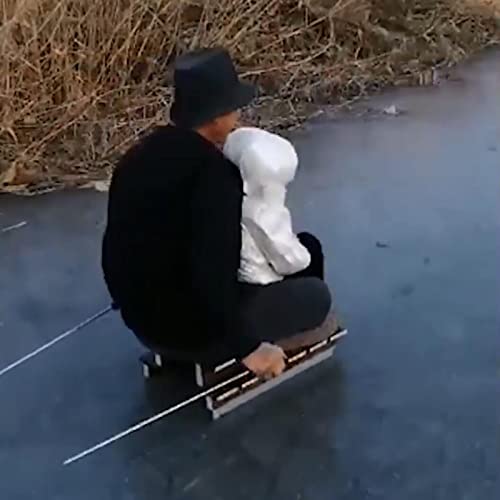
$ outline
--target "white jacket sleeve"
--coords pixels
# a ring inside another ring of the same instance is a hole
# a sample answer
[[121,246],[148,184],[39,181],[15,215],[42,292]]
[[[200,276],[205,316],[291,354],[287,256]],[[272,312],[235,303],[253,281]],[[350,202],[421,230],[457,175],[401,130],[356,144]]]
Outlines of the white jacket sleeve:
[[309,266],[311,259],[310,255],[307,249],[302,245],[292,229],[290,212],[283,206],[279,212],[275,211],[263,217],[245,218],[244,216],[243,222],[254,239],[271,266],[279,275],[286,276],[294,274],[303,270]]

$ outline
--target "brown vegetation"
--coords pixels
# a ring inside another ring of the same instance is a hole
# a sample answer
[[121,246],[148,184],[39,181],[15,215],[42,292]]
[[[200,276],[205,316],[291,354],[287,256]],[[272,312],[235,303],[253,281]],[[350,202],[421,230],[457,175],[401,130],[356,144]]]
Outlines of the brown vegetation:
[[[499,3],[491,0],[447,0],[110,0],[99,2],[92,0],[0,0],[0,190],[13,190],[18,185],[62,182],[66,184],[107,176],[117,155],[146,128],[164,120],[171,95],[168,67],[175,54],[199,46],[222,45],[230,49],[246,76],[259,82],[265,94],[252,118],[269,126],[290,124],[300,120],[308,103],[322,104],[356,96],[388,84],[427,83],[428,69],[455,63],[470,53],[498,40],[500,32],[494,12]],[[268,112],[277,103],[281,105],[278,113]]]

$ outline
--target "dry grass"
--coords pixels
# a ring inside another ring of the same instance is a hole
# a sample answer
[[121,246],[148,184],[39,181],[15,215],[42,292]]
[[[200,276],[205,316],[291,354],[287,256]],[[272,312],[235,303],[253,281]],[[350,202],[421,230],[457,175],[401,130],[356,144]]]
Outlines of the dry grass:
[[[267,94],[251,117],[269,126],[286,125],[298,121],[309,103],[318,104],[355,96],[388,84],[409,84],[425,82],[428,68],[455,63],[470,53],[498,40],[500,32],[494,12],[499,3],[491,0],[448,0],[110,0],[99,2],[92,0],[0,0],[0,179],[4,190],[31,183],[73,183],[106,176],[118,154],[145,129],[164,120],[171,93],[168,69],[169,63],[177,53],[199,46],[223,45],[231,50],[247,77],[258,81]],[[278,104],[279,113],[271,111]]]

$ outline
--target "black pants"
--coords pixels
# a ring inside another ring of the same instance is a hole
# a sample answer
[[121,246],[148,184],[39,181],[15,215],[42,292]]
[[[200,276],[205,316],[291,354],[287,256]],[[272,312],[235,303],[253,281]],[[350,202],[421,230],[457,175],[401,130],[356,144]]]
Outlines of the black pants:
[[308,250],[311,256],[311,263],[306,269],[279,282],[264,286],[240,283],[241,301],[241,318],[244,332],[249,335],[256,335],[258,340],[274,342],[293,336],[300,332],[312,329],[321,325],[330,311],[332,301],[330,292],[324,280],[324,256],[321,243],[316,237],[308,233],[301,233],[297,236],[301,242]]
[[[321,243],[316,237],[308,233],[299,233],[298,238],[311,254],[311,263],[306,269],[281,281],[267,285],[239,284],[240,304],[240,326],[244,334],[253,336],[259,341],[277,342],[294,336],[302,332],[316,328],[322,324],[330,311],[332,301],[328,287],[324,281],[324,257]],[[195,353],[175,352],[145,343],[149,348],[164,355],[172,360],[209,363],[219,363],[235,357],[226,345],[214,345],[207,351]]]

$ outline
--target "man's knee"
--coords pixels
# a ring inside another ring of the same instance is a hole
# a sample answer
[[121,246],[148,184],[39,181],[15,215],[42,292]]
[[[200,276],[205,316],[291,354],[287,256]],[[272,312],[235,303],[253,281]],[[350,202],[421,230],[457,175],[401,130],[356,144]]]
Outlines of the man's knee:
[[318,326],[324,322],[332,307],[332,297],[329,288],[325,282],[318,278],[303,278],[303,284],[304,304],[307,308],[307,313],[310,324],[309,328],[313,328]]
[[318,278],[311,277],[300,278],[287,280],[264,287],[256,287],[254,297],[246,303],[241,313],[242,324],[253,334],[258,333],[262,339],[273,341],[279,338],[285,338],[300,332],[316,328],[322,324],[328,315],[332,305],[332,298],[328,287],[325,282]]

